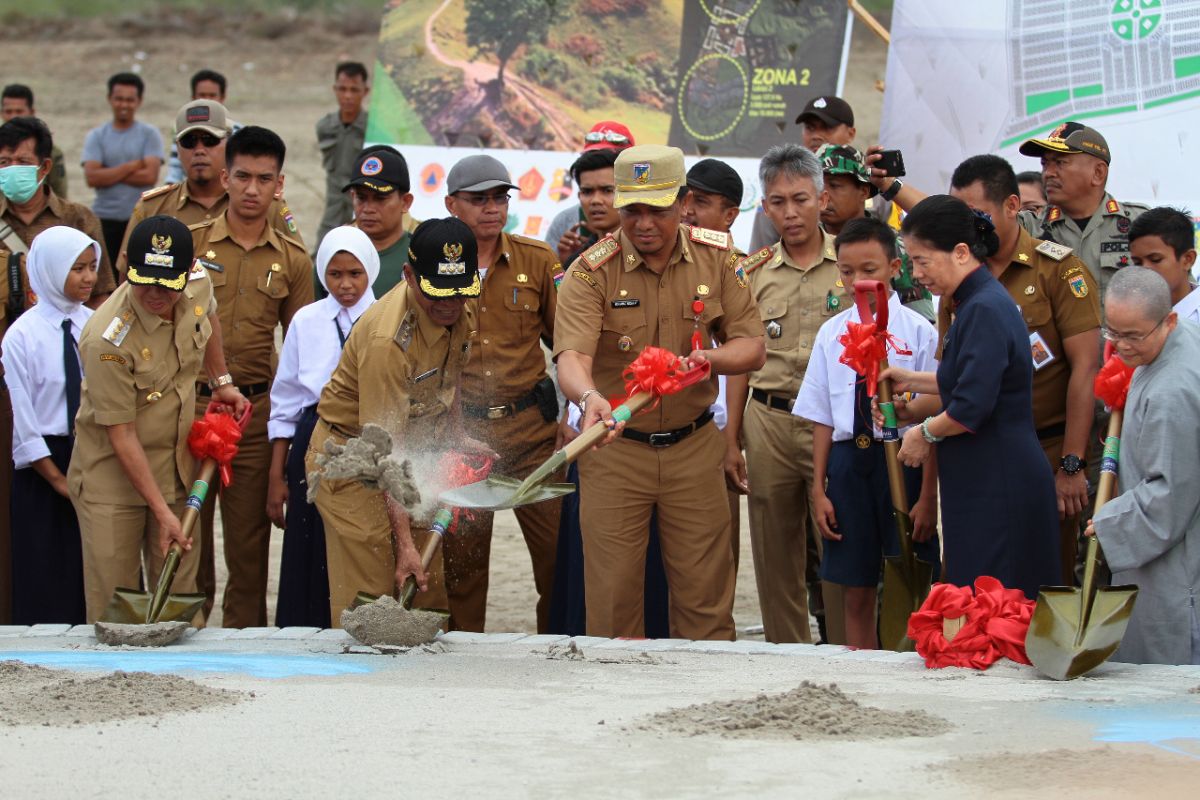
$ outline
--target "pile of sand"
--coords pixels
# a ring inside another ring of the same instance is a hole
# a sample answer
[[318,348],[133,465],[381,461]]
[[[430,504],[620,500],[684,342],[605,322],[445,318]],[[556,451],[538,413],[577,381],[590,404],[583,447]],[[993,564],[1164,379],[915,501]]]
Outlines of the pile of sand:
[[141,647],[164,646],[171,644],[180,639],[191,626],[188,622],[179,621],[161,622],[145,624],[128,624],[97,621],[94,625],[94,633],[98,641],[102,644],[114,646],[132,646]]
[[340,618],[342,628],[357,640],[367,645],[385,645],[403,647],[415,647],[433,641],[439,630],[443,629],[447,620],[447,615],[433,611],[404,609],[403,605],[390,596],[385,595],[371,603],[343,611]]
[[939,735],[951,729],[948,721],[920,711],[895,712],[862,705],[845,695],[834,685],[823,686],[806,681],[797,688],[782,694],[762,694],[747,700],[719,701],[656,713],[637,725],[634,729],[690,736],[715,735],[732,738],[817,740],[824,739],[863,740]]
[[324,452],[315,458],[318,469],[308,474],[307,502],[314,503],[320,479],[337,479],[356,480],[371,488],[382,488],[397,502],[410,511],[420,504],[421,496],[414,479],[411,461],[392,459],[393,441],[387,430],[377,424],[368,424],[363,427],[362,436],[348,439],[343,445],[330,440],[325,441]]
[[177,676],[118,671],[104,675],[86,677],[74,672],[52,670],[18,661],[2,661],[0,665],[0,723],[8,726],[37,725],[58,727],[136,718],[149,718],[236,704],[243,699],[241,694],[221,689],[211,688]]

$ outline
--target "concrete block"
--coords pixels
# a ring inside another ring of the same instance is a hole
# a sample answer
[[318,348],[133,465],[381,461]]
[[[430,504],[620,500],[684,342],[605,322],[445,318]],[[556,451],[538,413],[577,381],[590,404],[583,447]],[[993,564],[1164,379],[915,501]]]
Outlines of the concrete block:
[[912,664],[922,666],[924,665],[924,658],[915,652],[887,652],[887,654],[876,660],[889,663],[895,663]]
[[296,640],[309,638],[320,631],[321,629],[314,627],[303,627],[295,626],[281,628],[274,633],[270,634],[269,638],[273,639]]
[[348,633],[341,629],[330,628],[321,630],[308,638],[311,640],[318,640],[323,642],[344,643],[351,643],[355,641]]
[[468,644],[495,645],[508,644],[530,638],[524,633],[484,633],[457,631],[443,633],[438,640],[448,644]]
[[854,650],[846,648],[844,652],[836,654],[836,658],[840,660],[867,661],[880,661],[887,660],[888,656],[897,655],[893,651],[875,650],[870,650],[864,649]]
[[69,637],[80,638],[94,637],[94,625],[77,625],[70,628],[70,629],[65,635]]
[[25,635],[31,637],[51,637],[64,635],[69,631],[72,626],[65,624],[37,624],[29,628]]
[[531,635],[521,640],[521,645],[540,646],[547,646],[566,642],[570,638],[566,635],[546,634]]
[[570,641],[578,647],[591,647],[610,640],[605,637],[581,636],[571,637]]
[[793,656],[814,656],[821,655],[824,648],[813,644],[801,643],[785,643],[781,644],[777,644],[771,652],[771,654]]
[[743,654],[756,654],[773,652],[774,645],[768,643],[745,640],[736,641],[695,641],[675,648],[682,651],[710,654],[724,654],[728,653]]
[[217,641],[230,639],[237,629],[225,628],[214,628],[204,628],[197,630],[192,638],[197,641]]
[[840,645],[825,644],[825,645],[816,645],[818,655],[827,657],[841,653],[850,652],[848,647]]
[[280,630],[278,627],[271,626],[267,627],[251,627],[240,629],[234,629],[234,633],[228,638],[232,639],[257,639],[268,638],[273,634]]
[[0,637],[9,637],[24,636],[29,629],[29,626],[19,625],[0,625]]

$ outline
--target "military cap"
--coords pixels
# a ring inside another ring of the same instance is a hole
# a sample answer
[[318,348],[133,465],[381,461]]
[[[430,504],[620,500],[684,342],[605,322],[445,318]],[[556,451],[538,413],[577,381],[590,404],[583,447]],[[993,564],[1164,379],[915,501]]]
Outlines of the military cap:
[[166,215],[156,215],[141,221],[130,234],[127,246],[128,269],[125,277],[133,285],[157,285],[175,291],[182,291],[188,279],[188,274],[193,265],[193,244],[191,232],[185,224],[174,218]]
[[871,183],[868,171],[861,154],[857,149],[849,145],[827,144],[821,145],[816,154],[818,159],[821,163],[823,172],[832,175],[844,174],[853,176],[856,180],[870,187],[872,196],[878,193],[878,189]]
[[618,156],[614,165],[616,188],[614,207],[619,208],[634,204],[646,204],[658,207],[668,207],[677,200],[679,190],[685,181],[683,152],[678,148],[659,145],[640,145],[623,150]]
[[1103,136],[1094,129],[1075,121],[1067,121],[1058,126],[1045,138],[1035,138],[1025,141],[1018,150],[1024,156],[1039,157],[1048,152],[1053,152],[1070,154],[1085,153],[1100,159],[1108,164],[1111,158],[1109,148]]
[[420,291],[431,299],[445,299],[455,297],[478,297],[482,289],[478,269],[478,253],[476,240],[470,228],[458,218],[449,217],[426,220],[417,227],[410,240],[408,253],[409,263],[417,277]]

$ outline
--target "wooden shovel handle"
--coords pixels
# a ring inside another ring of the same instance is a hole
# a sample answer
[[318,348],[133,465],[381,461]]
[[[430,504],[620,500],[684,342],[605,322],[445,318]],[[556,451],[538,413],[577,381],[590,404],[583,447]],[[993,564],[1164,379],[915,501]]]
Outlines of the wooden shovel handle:
[[[562,449],[567,463],[572,463],[582,454],[600,442],[612,429],[599,421],[583,432]],[[612,411],[614,421],[627,421],[635,414],[651,403],[655,397],[649,392],[637,392],[622,404]]]

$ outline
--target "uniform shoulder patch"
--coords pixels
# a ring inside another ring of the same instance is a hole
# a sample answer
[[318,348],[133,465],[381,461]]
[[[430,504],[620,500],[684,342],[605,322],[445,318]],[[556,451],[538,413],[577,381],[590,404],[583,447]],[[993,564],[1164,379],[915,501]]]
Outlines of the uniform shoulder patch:
[[1121,205],[1114,199],[1110,199],[1106,202],[1105,207],[1106,213],[1111,214],[1121,213]]
[[145,191],[141,195],[141,200],[148,200],[166,194],[175,188],[177,184],[171,183]]
[[1048,206],[1045,219],[1046,223],[1052,223],[1057,221],[1062,218],[1062,212],[1060,208],[1056,206]]
[[99,360],[102,362],[112,362],[122,366],[126,366],[127,362],[125,358],[119,354],[107,353],[103,353],[99,355]]
[[742,259],[735,265],[739,267],[747,274],[751,273],[763,265],[771,258],[773,251],[773,246],[768,246]]
[[1056,261],[1061,261],[1074,252],[1072,248],[1047,240],[1040,243],[1035,249],[1036,252],[1049,257]]
[[691,227],[689,237],[694,242],[702,243],[715,248],[723,250],[730,250],[731,243],[731,239],[728,233],[700,227]]
[[204,277],[206,273],[204,264],[201,259],[197,258],[189,271],[188,278],[189,281],[199,280]]
[[281,204],[279,211],[279,215],[285,225],[287,230],[292,234],[298,235],[299,234],[294,215],[286,204]]
[[572,270],[571,274],[574,277],[584,281],[594,288],[598,288],[598,285],[595,279],[587,272],[579,270]]
[[610,236],[606,236],[581,254],[580,258],[590,270],[594,271],[607,262],[620,252],[621,247],[615,239]]
[[102,335],[103,339],[117,346],[121,345],[129,332],[133,315],[132,309],[127,309],[118,316],[112,319]]

